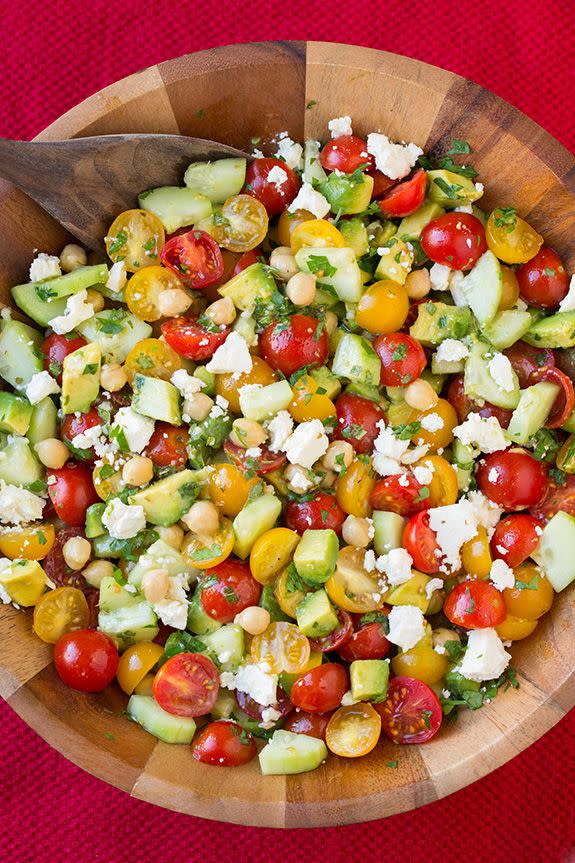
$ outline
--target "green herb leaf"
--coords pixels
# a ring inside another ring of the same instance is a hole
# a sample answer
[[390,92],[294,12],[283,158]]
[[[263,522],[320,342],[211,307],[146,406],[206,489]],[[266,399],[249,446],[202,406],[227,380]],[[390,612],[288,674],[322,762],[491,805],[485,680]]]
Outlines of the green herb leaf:
[[322,277],[329,277],[333,275],[337,272],[337,268],[331,265],[327,257],[320,255],[310,255],[307,261],[307,266],[310,272],[314,274],[321,273]]
[[469,154],[471,151],[470,145],[467,141],[460,139],[453,139],[451,142],[451,147],[447,152],[452,155],[457,154]]
[[503,228],[507,228],[506,233],[511,233],[517,225],[517,213],[516,209],[512,207],[506,208],[498,208],[493,211],[494,223],[496,227]]

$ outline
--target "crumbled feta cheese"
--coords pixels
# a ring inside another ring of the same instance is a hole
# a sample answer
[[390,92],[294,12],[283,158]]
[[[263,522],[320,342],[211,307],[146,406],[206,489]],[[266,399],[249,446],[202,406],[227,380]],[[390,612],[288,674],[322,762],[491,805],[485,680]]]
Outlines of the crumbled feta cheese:
[[12,314],[11,309],[7,307],[5,307],[0,310],[0,318],[3,320],[11,320]]
[[478,413],[472,412],[463,423],[454,428],[453,433],[463,444],[473,446],[485,453],[491,453],[508,448],[508,442],[497,418],[493,417],[481,417]]
[[379,432],[377,437],[374,442],[375,451],[380,454],[396,461],[400,461],[403,456],[409,448],[409,440],[403,440],[396,436],[392,427],[386,427],[381,419],[377,425]]
[[221,672],[220,677],[221,686],[231,690],[238,690],[247,694],[260,705],[267,707],[277,702],[276,691],[278,683],[278,675],[271,673],[261,664],[248,664],[241,666],[234,672]]
[[149,442],[154,432],[155,426],[154,420],[139,414],[130,407],[122,407],[117,412],[112,426],[123,431],[130,452],[141,453]]
[[284,169],[277,165],[274,165],[268,173],[267,178],[267,182],[273,184],[278,192],[282,191],[281,187],[288,179],[288,175]]
[[430,600],[434,592],[443,588],[443,580],[439,578],[435,577],[428,582],[425,587],[426,598]]
[[272,728],[282,715],[280,711],[273,707],[265,707],[261,712],[261,717],[262,721],[259,723],[261,728],[267,729]]
[[559,305],[559,312],[575,311],[575,275],[572,275],[570,280],[568,293],[566,295],[561,301]]
[[464,204],[454,208],[454,212],[461,212],[469,214],[473,214],[473,208],[471,204]]
[[295,142],[287,136],[284,136],[279,142],[276,156],[284,160],[289,168],[294,169],[300,169],[303,165],[303,149],[301,145]]
[[178,390],[185,400],[190,399],[203,388],[206,386],[205,382],[194,376],[189,374],[185,369],[178,369],[171,376],[170,381]]
[[476,182],[475,184],[475,188],[479,195],[482,195],[484,191],[484,186],[481,182]]
[[374,538],[375,534],[375,528],[373,523],[373,519],[368,517],[365,519],[368,525],[368,537],[371,541]]
[[502,510],[490,501],[481,492],[471,491],[466,498],[461,499],[455,504],[429,509],[429,525],[436,535],[436,539],[443,559],[439,569],[448,573],[458,570],[461,565],[460,551],[464,543],[476,536],[478,526],[483,526],[491,538],[495,525],[499,520]]
[[490,579],[494,586],[500,591],[502,591],[507,588],[513,588],[515,584],[515,579],[513,571],[503,560],[498,559],[493,561],[490,572]]
[[488,363],[488,368],[490,376],[499,388],[506,392],[511,392],[515,389],[516,377],[510,361],[503,353],[496,353]]
[[249,458],[259,458],[262,453],[262,449],[258,446],[257,446],[246,449],[245,456]]
[[375,452],[372,459],[373,468],[379,476],[383,477],[403,474],[406,470],[399,462],[380,453]]
[[89,303],[87,303],[87,290],[83,289],[74,294],[70,295],[67,299],[65,313],[50,320],[49,324],[55,333],[60,334],[65,334],[75,329],[78,325],[94,316],[94,307]]
[[[0,582],[0,602],[4,604],[11,604],[12,600],[9,594],[3,585]],[[4,558],[0,560],[0,564],[4,564],[6,561],[9,565],[12,562],[8,559]],[[1,565],[0,570],[6,567],[2,566]]]
[[498,678],[508,666],[511,656],[505,649],[495,630],[491,628],[482,628],[469,631],[467,648],[462,660],[456,670],[465,678],[479,682]]
[[434,472],[432,466],[417,465],[413,469],[413,473],[415,478],[420,485],[424,486],[429,485],[432,481]]
[[421,427],[427,431],[432,433],[438,431],[444,427],[444,421],[440,415],[434,412],[422,417],[420,421]]
[[116,441],[108,441],[104,434],[104,429],[103,425],[99,424],[89,428],[84,432],[77,434],[71,441],[73,447],[77,449],[88,449],[93,448],[96,455],[100,458],[107,456],[114,456],[117,452],[119,448]]
[[423,613],[418,607],[409,605],[399,606],[393,606],[388,616],[389,630],[387,637],[390,642],[398,646],[404,651],[408,650],[415,646],[425,635],[425,619]]
[[406,144],[392,143],[385,134],[377,133],[369,133],[367,140],[367,151],[375,157],[376,168],[382,172],[391,179],[400,179],[408,175],[415,164],[419,156],[423,154],[423,149],[412,143]]
[[60,262],[58,257],[44,253],[39,253],[33,261],[30,267],[29,274],[30,281],[37,282],[60,276],[61,274]]
[[[420,460],[427,454],[429,447],[426,443],[423,445],[417,446],[412,449],[407,451],[403,456],[401,460],[403,464],[410,465]],[[441,454],[439,450],[437,454]]]
[[161,622],[176,629],[184,630],[186,628],[189,604],[186,592],[189,586],[190,573],[185,574],[180,574],[169,576],[169,586],[166,596],[160,601],[153,604],[153,608]]
[[406,582],[412,577],[412,571],[413,559],[409,553],[403,548],[392,549],[386,554],[380,556],[377,560],[377,569],[386,576],[387,580],[391,586],[397,586]]
[[106,283],[106,288],[110,291],[116,293],[120,293],[124,287],[127,281],[127,274],[124,260],[115,262],[110,269]]
[[344,136],[350,136],[353,134],[351,117],[346,115],[341,117],[331,119],[328,123],[328,128],[331,134],[332,139]]
[[492,467],[489,471],[488,476],[488,480],[493,483],[497,482],[498,478],[499,478],[499,474],[498,470],[494,467]]
[[139,505],[126,505],[118,498],[113,498],[106,506],[102,514],[102,522],[112,537],[119,539],[128,539],[134,537],[139,531],[144,529],[146,525],[146,520],[143,507]]
[[49,372],[45,370],[34,374],[26,387],[26,395],[28,399],[32,404],[36,404],[49,395],[59,393],[60,388],[55,379],[51,376]]
[[447,266],[436,263],[434,263],[430,269],[429,273],[431,284],[431,289],[439,291],[443,291],[448,289],[450,282],[450,278],[453,271]]
[[486,529],[489,539],[491,539],[495,528],[501,517],[503,510],[489,499],[480,491],[472,491],[467,494],[467,498],[474,516],[478,524],[482,526]]
[[267,424],[267,430],[270,437],[268,445],[271,452],[276,453],[283,450],[285,444],[292,432],[293,428],[293,420],[290,414],[286,410],[282,410]]
[[409,485],[409,480],[406,474],[402,474],[399,478],[398,483],[401,487],[408,487]]
[[315,483],[310,477],[307,470],[298,465],[294,465],[289,475],[288,485],[291,490],[299,494],[304,494],[312,488],[314,487]]
[[363,568],[368,572],[372,572],[376,567],[376,562],[375,553],[373,549],[369,549],[364,553]]
[[303,209],[310,212],[319,219],[323,218],[330,212],[330,205],[326,198],[319,192],[313,189],[310,183],[304,182],[301,187],[296,197],[288,207],[288,211],[292,212]]
[[350,706],[354,704],[358,703],[358,699],[355,699],[352,694],[351,690],[347,690],[343,695],[341,701],[341,706]]
[[289,462],[309,469],[319,459],[325,454],[329,445],[329,441],[322,422],[317,419],[299,424],[285,442],[282,449],[286,454]]
[[0,523],[5,524],[21,524],[41,519],[45,501],[40,497],[27,490],[16,485],[8,484],[0,479]]
[[232,331],[228,336],[223,344],[217,348],[206,367],[207,371],[218,374],[235,373],[242,374],[251,372],[253,364],[251,355],[246,341],[239,333]]
[[438,347],[435,354],[436,360],[442,362],[458,362],[469,356],[469,350],[465,343],[456,339],[445,339]]

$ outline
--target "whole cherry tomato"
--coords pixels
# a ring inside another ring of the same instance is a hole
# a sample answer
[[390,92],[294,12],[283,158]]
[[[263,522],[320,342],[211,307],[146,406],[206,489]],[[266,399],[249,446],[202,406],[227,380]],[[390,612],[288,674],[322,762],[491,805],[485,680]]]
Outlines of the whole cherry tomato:
[[92,461],[97,457],[93,447],[85,448],[77,448],[73,446],[73,440],[76,436],[85,433],[88,429],[102,424],[102,420],[95,407],[91,407],[87,412],[76,416],[76,414],[69,414],[64,417],[61,427],[60,434],[62,439],[72,452],[75,457],[83,461]]
[[530,305],[543,309],[556,310],[569,289],[569,279],[559,255],[549,247],[543,245],[534,257],[518,268],[515,273],[519,284],[521,298]]
[[386,215],[393,218],[402,218],[414,213],[421,205],[425,197],[427,180],[426,173],[423,169],[418,169],[410,178],[396,185],[384,193],[382,197],[378,198],[378,204],[381,211]]
[[266,445],[259,445],[261,452],[257,459],[252,458],[246,455],[246,449],[233,443],[228,438],[224,443],[224,450],[234,464],[245,472],[252,475],[254,470],[259,475],[264,475],[280,468],[284,465],[287,460],[286,456],[283,452],[273,453]]
[[512,414],[511,410],[504,409],[486,402],[482,406],[466,395],[464,389],[464,380],[463,375],[456,375],[449,385],[447,399],[454,408],[457,414],[458,421],[462,424],[471,412],[478,413],[481,417],[486,418],[493,416],[497,418],[502,428],[508,428]]
[[[275,158],[266,157],[252,160],[248,165],[246,172],[246,182],[245,193],[253,196],[259,200],[265,207],[269,216],[273,216],[279,214],[289,206],[296,196],[301,183],[294,171],[284,162]],[[273,170],[272,180],[267,179]],[[279,175],[278,179],[274,179],[274,174]]]
[[56,531],[55,541],[51,549],[43,560],[42,565],[47,577],[57,586],[69,586],[77,588],[86,593],[89,591],[89,586],[81,572],[73,570],[67,565],[63,555],[62,548],[66,541],[73,537],[85,537],[84,527],[64,527]]
[[285,513],[286,526],[302,535],[306,529],[320,530],[325,529],[331,529],[340,535],[346,516],[334,496],[324,492],[318,492],[313,499],[305,501],[289,501],[286,506]]
[[523,450],[513,449],[489,454],[480,462],[476,475],[479,489],[492,501],[507,510],[514,510],[523,507],[535,506],[543,500],[548,488],[548,482],[546,466]]
[[381,718],[383,731],[391,741],[401,744],[417,744],[426,742],[434,736],[440,728],[442,720],[442,708],[437,696],[426,684],[416,678],[404,677],[395,677],[390,682],[386,700],[374,706]]
[[156,673],[153,683],[153,694],[161,708],[174,715],[193,717],[202,716],[210,713],[217,699],[219,688],[219,675],[216,667],[210,658],[202,654],[188,653],[180,653],[167,660]]
[[548,490],[546,495],[543,500],[532,509],[532,515],[541,523],[545,523],[550,519],[560,510],[575,517],[575,475],[565,475],[560,479],[551,478],[549,481]]
[[546,381],[554,384],[560,388],[559,392],[553,406],[550,414],[545,424],[546,428],[560,428],[567,420],[573,412],[575,405],[575,393],[572,381],[566,374],[555,367],[547,367],[538,369],[531,374],[528,381],[529,386],[533,385],[541,381]]
[[337,417],[337,421],[335,434],[338,439],[344,440],[351,444],[357,453],[367,453],[372,451],[374,442],[380,431],[378,423],[384,424],[386,416],[383,408],[373,401],[351,393],[343,393],[335,402]]
[[[260,260],[262,253],[260,248],[256,248],[246,252],[241,255],[235,264],[231,272],[231,276],[234,276],[238,274]],[[228,252],[227,254],[232,254]]]
[[[367,614],[359,617],[359,621],[356,629],[346,643],[337,649],[342,659],[348,662],[367,659],[383,659],[389,651],[391,645],[386,636],[387,630],[384,620],[387,615],[382,611]],[[375,620],[376,617],[382,620]]]
[[248,563],[234,558],[229,558],[212,569],[206,570],[206,576],[201,586],[201,603],[204,610],[209,616],[221,623],[230,623],[236,615],[244,609],[259,603],[262,587],[253,577]]
[[343,666],[336,663],[326,663],[312,669],[297,679],[291,689],[290,698],[295,707],[311,712],[324,713],[336,709],[340,706],[342,698],[349,686],[349,680],[347,672]]
[[165,243],[160,252],[160,259],[162,264],[176,274],[181,281],[190,289],[201,289],[217,281],[222,275],[225,268],[221,251],[215,240],[206,232],[194,229],[184,234],[178,235],[173,237]]
[[337,609],[338,625],[332,632],[322,638],[310,639],[310,643],[312,650],[319,651],[323,653],[337,650],[349,640],[353,633],[353,623],[351,615],[346,611],[342,609]]
[[106,688],[115,677],[119,661],[118,650],[110,637],[96,630],[86,629],[73,631],[60,637],[54,646],[54,662],[57,673],[65,684],[77,690],[90,693],[99,692]]
[[408,517],[430,507],[429,492],[425,496],[424,487],[411,475],[404,474],[387,476],[378,480],[370,496],[370,503],[373,509],[378,510],[390,511]]
[[510,361],[513,369],[517,375],[520,387],[525,388],[529,385],[528,381],[532,374],[541,369],[555,366],[555,357],[552,350],[544,348],[538,348],[527,344],[526,342],[520,340],[503,352]]
[[499,522],[496,527],[490,543],[491,552],[493,559],[502,559],[512,568],[517,567],[527,559],[538,545],[540,537],[537,531],[541,529],[538,521],[534,516],[526,514],[514,514],[506,517]]
[[217,348],[224,343],[231,330],[226,327],[218,332],[213,332],[198,324],[196,319],[182,317],[178,317],[169,320],[162,324],[161,329],[166,342],[181,356],[200,362],[211,358]]
[[425,573],[430,574],[438,572],[441,561],[441,551],[436,539],[435,532],[429,527],[429,512],[421,511],[410,519],[405,527],[403,535],[403,545],[413,559],[415,569]]
[[158,467],[183,467],[187,461],[187,451],[186,446],[189,441],[189,433],[183,429],[162,421],[156,421],[155,429],[144,453]]
[[87,508],[100,500],[95,490],[92,479],[92,472],[86,465],[74,462],[68,462],[63,468],[48,471],[48,494],[59,518],[67,524],[73,526],[83,526],[85,522],[85,516]]
[[293,711],[284,722],[283,729],[295,733],[308,735],[325,741],[326,729],[332,714],[328,713],[323,714],[306,712],[298,709]]
[[252,735],[238,724],[229,720],[219,720],[210,723],[203,729],[192,745],[192,756],[197,760],[203,763],[219,766],[240,766],[246,764],[256,756],[257,748]]
[[423,229],[420,240],[423,250],[433,262],[447,266],[453,269],[466,271],[471,269],[487,248],[484,226],[474,215],[458,212],[453,212],[442,215],[428,223]]
[[70,338],[66,335],[51,333],[44,341],[42,345],[42,352],[44,356],[44,368],[49,371],[52,376],[56,378],[57,382],[61,385],[62,381],[62,374],[63,362],[66,356],[87,344],[86,340],[79,336]]
[[288,377],[304,366],[317,366],[322,365],[326,362],[328,355],[328,339],[325,329],[317,318],[301,314],[296,314],[288,318],[280,320],[267,326],[259,336],[259,345],[262,356],[272,368],[281,372]]
[[320,160],[322,167],[326,170],[333,171],[337,170],[346,173],[351,173],[362,166],[366,166],[366,170],[370,171],[375,168],[374,157],[367,152],[367,141],[353,135],[339,137],[328,142],[321,151]]
[[416,339],[405,333],[381,334],[374,339],[373,346],[381,361],[381,367],[380,384],[389,387],[406,386],[420,376],[427,363],[426,355],[421,345]]
[[503,621],[506,615],[506,609],[504,599],[501,592],[490,582],[477,580],[463,581],[456,585],[446,599],[444,606],[444,614],[453,624],[468,629],[495,627]]

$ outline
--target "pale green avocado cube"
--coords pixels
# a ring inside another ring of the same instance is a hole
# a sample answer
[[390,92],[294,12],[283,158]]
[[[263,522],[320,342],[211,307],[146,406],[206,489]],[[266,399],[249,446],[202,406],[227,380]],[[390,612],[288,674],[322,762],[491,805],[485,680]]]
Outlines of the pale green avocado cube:
[[231,298],[237,309],[251,313],[254,309],[257,300],[268,300],[276,289],[276,284],[268,268],[258,261],[239,273],[218,289],[221,296]]
[[425,201],[417,211],[409,216],[403,218],[397,230],[397,236],[404,240],[418,240],[424,227],[431,221],[444,214],[445,210],[438,204],[432,201]]
[[200,485],[195,481],[195,471],[187,469],[170,475],[148,486],[131,497],[131,502],[144,508],[146,520],[152,524],[160,526],[169,526],[175,523],[187,512],[198,495]]
[[0,431],[6,431],[12,434],[21,435],[25,435],[28,430],[31,420],[33,412],[33,408],[29,401],[23,396],[13,393],[2,391],[0,394]]
[[321,589],[306,595],[304,599],[297,605],[296,612],[297,623],[300,630],[306,635],[313,638],[322,638],[334,630],[338,625],[338,618],[325,590]]
[[447,170],[438,169],[426,171],[428,183],[428,196],[429,200],[449,209],[466,204],[472,203],[480,198],[483,193],[470,179]]
[[372,514],[374,533],[373,542],[375,551],[379,555],[386,554],[391,550],[403,547],[403,533],[407,520],[398,514],[390,511],[381,511],[375,510]]
[[350,670],[351,691],[353,699],[357,701],[381,701],[386,699],[389,675],[389,661],[385,660],[373,659],[369,660],[356,660],[351,663]]
[[323,740],[306,735],[277,729],[268,743],[259,754],[260,767],[263,775],[283,775],[296,774],[313,770],[320,766],[327,757],[328,753],[327,747]]
[[306,529],[303,534],[300,542],[295,551],[293,561],[299,575],[307,582],[312,585],[320,585],[326,582],[335,571],[339,552],[339,541],[336,533],[330,529],[322,529],[316,530]]
[[325,395],[330,399],[334,399],[341,393],[341,383],[337,376],[333,374],[331,370],[326,366],[321,366],[310,370],[310,374],[317,385],[325,390]]
[[231,671],[237,668],[242,662],[245,652],[245,645],[244,630],[237,624],[229,623],[212,632],[206,633],[202,636],[202,640],[206,646],[215,656],[218,664],[223,671]]
[[551,519],[544,528],[537,548],[531,552],[531,556],[542,569],[556,592],[560,592],[575,580],[575,518],[564,511],[559,511]]
[[281,512],[282,506],[280,500],[272,494],[265,494],[248,503],[244,507],[233,520],[234,544],[233,553],[242,559],[247,558],[254,544],[259,537],[274,526]]
[[446,339],[461,339],[470,333],[472,325],[472,316],[469,308],[451,306],[441,302],[430,302],[419,304],[418,311],[418,316],[414,324],[410,328],[410,335],[418,340],[425,346],[436,346]]
[[66,356],[63,363],[61,404],[64,415],[78,412],[86,413],[99,393],[101,362],[101,352],[100,345],[96,342],[91,342]]
[[176,387],[168,381],[157,378],[148,377],[139,373],[134,376],[132,385],[133,389],[132,406],[137,413],[155,420],[163,421],[176,426],[181,425],[182,419],[180,404],[180,394]]

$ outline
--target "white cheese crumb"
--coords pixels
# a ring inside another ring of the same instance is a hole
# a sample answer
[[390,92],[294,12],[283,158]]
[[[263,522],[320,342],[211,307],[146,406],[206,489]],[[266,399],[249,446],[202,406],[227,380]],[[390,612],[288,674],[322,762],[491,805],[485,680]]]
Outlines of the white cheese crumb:
[[469,356],[469,350],[465,343],[459,340],[453,339],[445,339],[438,347],[435,354],[437,361],[446,362],[457,362],[462,360]]
[[471,412],[463,423],[454,428],[453,433],[464,445],[474,446],[482,452],[491,453],[508,448],[508,442],[497,418],[493,417],[482,417],[477,413]]
[[116,293],[120,293],[124,287],[127,281],[127,275],[124,261],[118,261],[110,268],[106,284],[106,288],[110,291]]
[[284,445],[291,434],[293,429],[293,420],[290,414],[286,410],[282,410],[268,423],[267,428],[270,438],[268,445],[270,451],[276,453],[283,450]]
[[206,366],[207,371],[218,374],[235,373],[247,373],[251,372],[253,364],[252,359],[247,342],[239,333],[232,331],[228,336],[223,344],[217,348],[209,362]]
[[325,432],[325,428],[320,420],[315,419],[299,424],[285,442],[282,449],[286,454],[289,462],[310,469],[316,461],[324,455],[329,445],[329,440]]
[[413,468],[413,473],[415,478],[420,485],[424,486],[428,485],[432,482],[434,470],[433,472],[432,466],[418,465]]
[[170,381],[178,390],[185,400],[190,399],[203,388],[206,386],[205,382],[194,376],[189,374],[185,369],[178,369],[171,376]]
[[112,537],[119,539],[128,539],[133,537],[146,526],[146,520],[143,507],[138,505],[126,505],[119,498],[115,498],[106,505],[102,515],[102,522]]
[[374,156],[377,169],[381,171],[391,179],[400,179],[408,175],[415,164],[419,156],[423,154],[422,149],[413,143],[405,144],[392,143],[386,135],[379,133],[369,133],[367,140],[367,151]]
[[397,586],[410,580],[412,573],[413,558],[403,547],[390,550],[387,554],[380,556],[377,560],[377,569],[385,575],[388,581],[391,586]]
[[488,363],[489,372],[491,377],[500,389],[506,392],[512,392],[515,387],[516,377],[509,359],[503,353],[496,353]]
[[453,270],[447,266],[436,263],[434,263],[429,272],[432,290],[443,291],[448,289],[450,282],[450,278]]
[[45,502],[42,498],[25,489],[15,485],[7,484],[0,479],[0,523],[5,524],[22,524],[42,518],[42,513]]
[[341,702],[341,706],[350,706],[354,704],[358,703],[358,700],[353,697],[351,690],[347,690],[342,697]]
[[26,395],[31,404],[36,404],[51,394],[55,394],[60,392],[60,388],[55,379],[51,376],[49,372],[45,370],[34,374],[26,387]]
[[149,442],[154,432],[155,426],[154,420],[139,414],[130,407],[122,407],[117,412],[113,423],[113,427],[121,429],[124,433],[130,452],[141,453]]
[[279,145],[276,154],[277,158],[282,158],[290,169],[300,169],[303,165],[303,149],[301,145],[295,142],[286,135],[279,141]]
[[353,133],[351,117],[346,115],[341,117],[331,119],[328,123],[328,128],[331,134],[332,139],[344,136],[351,136]]
[[375,570],[376,566],[375,552],[371,548],[364,553],[363,567],[367,572],[371,572]]
[[486,680],[497,679],[507,667],[511,658],[510,654],[505,651],[504,647],[495,630],[491,628],[470,630],[467,648],[463,658],[456,670],[465,678],[479,682]]
[[430,600],[434,592],[443,588],[443,580],[439,578],[435,577],[428,582],[425,587],[426,598]]
[[493,585],[500,591],[502,591],[507,588],[513,588],[515,584],[515,579],[513,571],[502,559],[493,560],[490,571],[490,579]]
[[297,210],[303,209],[310,212],[319,219],[323,218],[330,212],[330,205],[326,198],[319,192],[313,189],[310,183],[304,182],[295,198],[288,207],[288,211],[293,212]]
[[161,600],[153,604],[153,608],[161,622],[176,629],[184,630],[186,628],[189,604],[186,592],[189,586],[190,573],[181,573],[169,577],[169,586],[166,596]]
[[31,264],[29,272],[30,281],[37,282],[60,276],[61,274],[60,262],[58,257],[44,253],[39,253],[34,259]]
[[432,433],[438,431],[444,427],[444,421],[440,415],[434,412],[422,417],[420,421],[421,427],[427,431]]
[[267,182],[273,184],[278,192],[282,191],[282,186],[288,179],[288,175],[284,169],[277,165],[274,165],[268,173],[267,176]]
[[60,334],[65,334],[75,329],[78,325],[94,316],[94,307],[89,303],[87,303],[87,290],[83,289],[74,294],[68,296],[66,306],[65,313],[50,320],[49,324],[55,333]]
[[559,305],[559,312],[575,311],[575,274],[572,275],[570,280],[568,293],[566,295],[561,301]]
[[425,635],[425,619],[421,610],[415,606],[406,605],[404,606],[394,606],[391,610],[388,617],[389,625],[389,632],[387,637],[390,642],[397,645],[404,651],[408,650],[415,646]]
[[220,677],[221,686],[231,690],[238,690],[247,694],[260,705],[267,707],[277,702],[276,692],[278,683],[278,674],[272,674],[261,664],[249,664],[241,666],[234,672],[221,672]]

